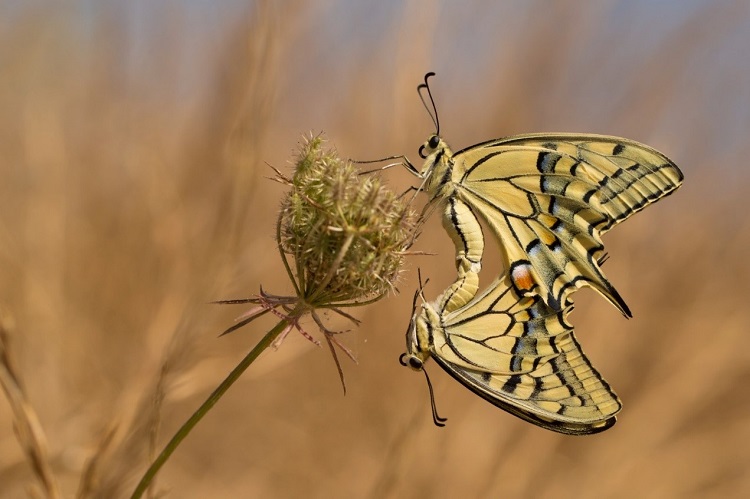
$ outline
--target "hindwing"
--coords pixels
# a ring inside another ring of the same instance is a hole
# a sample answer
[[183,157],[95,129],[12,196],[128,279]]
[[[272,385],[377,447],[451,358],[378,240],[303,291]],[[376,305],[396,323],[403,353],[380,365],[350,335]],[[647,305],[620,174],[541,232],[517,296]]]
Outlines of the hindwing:
[[550,430],[570,434],[588,434],[605,430],[615,424],[615,414],[622,408],[619,399],[585,356],[567,319],[572,307],[557,312],[538,297],[524,297],[516,293],[507,273],[460,309],[449,312],[433,309],[434,313],[421,312],[429,337],[429,352],[441,367],[463,384],[493,404],[523,419]]

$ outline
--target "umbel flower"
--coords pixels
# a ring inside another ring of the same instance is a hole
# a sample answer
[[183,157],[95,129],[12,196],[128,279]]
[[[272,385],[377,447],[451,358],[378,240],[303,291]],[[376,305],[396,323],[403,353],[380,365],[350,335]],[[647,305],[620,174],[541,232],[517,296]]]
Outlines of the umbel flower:
[[138,498],[146,491],[158,471],[185,437],[268,345],[277,347],[294,328],[317,345],[321,344],[300,326],[300,319],[309,314],[320,329],[330,349],[343,384],[343,374],[336,355],[336,346],[354,360],[352,354],[336,338],[337,332],[326,328],[317,312],[327,309],[358,323],[354,318],[342,309],[368,304],[380,299],[393,289],[398,279],[406,252],[415,238],[416,220],[408,206],[371,174],[361,174],[350,162],[340,159],[334,150],[324,148],[324,138],[311,135],[301,143],[291,179],[275,168],[275,179],[291,188],[283,200],[277,224],[277,241],[280,255],[294,289],[293,296],[280,296],[266,293],[261,286],[259,294],[247,299],[218,301],[224,304],[249,303],[255,305],[222,334],[229,333],[270,312],[281,319],[242,360],[177,432],[145,473],[131,497]]
[[236,323],[222,334],[236,330],[267,312],[272,312],[287,323],[271,345],[277,348],[292,329],[296,329],[314,344],[321,344],[300,326],[299,318],[310,314],[329,345],[343,384],[343,374],[334,349],[334,344],[356,362],[350,351],[335,338],[338,333],[325,327],[318,314],[319,310],[330,310],[358,323],[356,319],[341,309],[373,303],[393,289],[401,271],[405,251],[413,240],[414,216],[407,206],[374,175],[362,175],[351,162],[340,159],[335,150],[325,148],[322,136],[310,136],[303,140],[297,156],[293,175],[290,179],[275,167],[275,180],[290,187],[282,203],[277,225],[277,241],[281,257],[295,291],[295,296],[277,296],[261,291],[256,297],[239,300],[224,300],[216,303],[252,303],[256,306],[238,318]]
[[330,307],[336,303],[350,303],[382,296],[392,288],[399,275],[405,250],[412,238],[413,220],[405,205],[373,175],[360,175],[350,162],[341,160],[333,150],[324,150],[322,136],[315,136],[305,140],[301,146],[293,177],[290,181],[277,171],[277,179],[292,186],[284,201],[279,221],[279,245],[286,266],[286,255],[292,255],[296,263],[294,275],[289,273],[299,297],[312,307]]

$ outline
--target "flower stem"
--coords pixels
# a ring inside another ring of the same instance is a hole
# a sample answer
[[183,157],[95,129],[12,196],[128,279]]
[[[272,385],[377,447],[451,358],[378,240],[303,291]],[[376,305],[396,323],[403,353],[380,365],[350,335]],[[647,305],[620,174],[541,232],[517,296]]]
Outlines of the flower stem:
[[[268,347],[289,324],[287,319],[281,321],[263,337],[255,347],[251,350],[210,395],[205,401],[180,428],[146,471],[132,495],[131,499],[141,498],[162,466],[195,426],[209,411],[260,354],[264,350]],[[294,317],[298,310],[291,312],[290,317]]]

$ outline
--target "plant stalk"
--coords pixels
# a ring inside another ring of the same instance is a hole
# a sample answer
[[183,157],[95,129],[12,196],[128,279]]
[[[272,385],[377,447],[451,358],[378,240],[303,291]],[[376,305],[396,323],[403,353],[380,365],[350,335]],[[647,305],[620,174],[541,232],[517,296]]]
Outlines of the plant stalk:
[[[130,499],[139,499],[149,487],[159,470],[189,433],[237,380],[250,365],[279,335],[288,325],[289,321],[284,319],[271,329],[259,342],[239,363],[205,401],[179,429],[144,474],[132,495]],[[300,314],[299,306],[288,316],[293,318]]]

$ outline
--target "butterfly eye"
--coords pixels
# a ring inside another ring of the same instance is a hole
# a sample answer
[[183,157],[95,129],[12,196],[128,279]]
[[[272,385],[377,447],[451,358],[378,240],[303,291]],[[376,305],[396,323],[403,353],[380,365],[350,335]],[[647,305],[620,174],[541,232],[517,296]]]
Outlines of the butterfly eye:
[[428,154],[426,151],[427,149],[430,152],[434,151],[438,146],[440,142],[440,139],[438,135],[432,135],[428,140],[428,142],[420,147],[419,152],[420,157],[424,159],[426,158]]
[[408,367],[414,370],[422,370],[423,366],[423,362],[416,357],[409,355],[411,354],[404,353],[399,357],[399,361],[402,366]]

